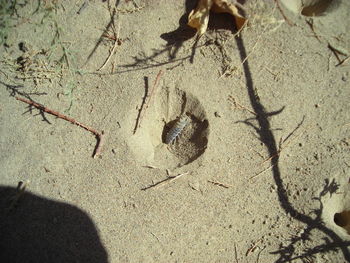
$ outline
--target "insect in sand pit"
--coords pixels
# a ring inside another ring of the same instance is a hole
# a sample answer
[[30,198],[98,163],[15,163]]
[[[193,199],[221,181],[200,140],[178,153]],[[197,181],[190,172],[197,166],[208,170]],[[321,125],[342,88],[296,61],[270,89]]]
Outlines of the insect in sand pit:
[[190,117],[189,117],[186,115],[182,115],[175,123],[171,128],[166,135],[165,142],[166,144],[170,144],[174,142],[177,137],[179,136],[186,126],[187,125],[188,125],[190,121]]

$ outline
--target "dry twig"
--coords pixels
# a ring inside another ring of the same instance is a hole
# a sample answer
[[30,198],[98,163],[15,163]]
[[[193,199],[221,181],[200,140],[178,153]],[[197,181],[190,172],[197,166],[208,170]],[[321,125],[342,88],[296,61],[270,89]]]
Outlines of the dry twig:
[[171,176],[163,180],[149,186],[143,188],[140,190],[147,190],[151,188],[159,187],[171,182],[183,176],[183,175],[187,175],[189,173],[187,172],[185,173],[179,174],[175,176]]
[[254,251],[258,245],[262,240],[263,239],[261,239],[257,240],[253,245],[252,243],[252,246],[247,250],[246,255],[247,256],[250,254],[248,253],[254,252]]
[[[140,127],[141,123],[142,120],[145,114],[147,109],[150,105],[151,101],[159,82],[161,76],[163,72],[161,69],[158,73],[151,91],[149,97],[147,93],[147,87],[146,90],[145,98],[140,108],[136,121],[135,127],[133,133],[134,135],[139,127]],[[147,86],[147,83],[146,84]]]
[[235,259],[236,263],[240,263],[238,261],[238,256],[237,252],[236,243],[234,243]]
[[342,65],[346,62],[350,60],[350,56],[347,57],[337,64],[336,67]]
[[306,19],[306,23],[308,24],[314,35],[317,40],[319,40],[320,43],[321,41],[321,40],[317,33],[315,31],[314,24],[312,19],[308,20],[310,19]]
[[244,106],[237,102],[237,100],[232,96],[230,94],[228,99],[231,104],[236,108],[240,109],[245,110],[254,115],[257,116],[257,115],[258,114]]
[[[281,137],[279,142],[279,146],[277,152],[273,155],[266,159],[260,164],[262,164],[273,159],[274,158],[280,155],[282,151],[283,150],[289,146],[292,141],[300,137],[306,130],[307,126],[304,131],[300,132],[299,134],[295,136],[293,140],[289,140],[294,133],[300,128],[304,121],[305,117],[304,115],[302,120],[292,132],[284,139]],[[287,142],[288,140],[288,144]]]
[[120,24],[118,24],[118,29],[116,33],[114,33],[114,44],[112,50],[111,50],[109,55],[103,64],[97,71],[101,71],[108,63],[115,52],[115,51],[117,47],[120,43],[119,34],[120,36]]
[[150,165],[146,165],[141,167],[152,169],[160,169],[158,167]]
[[85,0],[83,4],[81,6],[77,12],[78,15],[80,15],[83,11],[88,6],[89,2],[88,0]]
[[276,164],[274,164],[270,166],[257,174],[249,178],[249,180],[250,180],[260,175],[273,168]]
[[28,183],[20,181],[17,186],[16,191],[16,195],[11,198],[11,202],[7,210],[9,212],[13,210],[18,204],[19,200],[21,199],[25,192],[26,188],[28,184]]
[[[294,140],[290,140],[284,147],[282,147],[284,143],[288,142],[287,141],[294,132],[300,127],[303,122],[303,121],[283,140],[281,137],[279,144],[279,147],[276,153],[265,160],[260,164],[262,164],[273,159],[274,158],[278,157],[281,153],[283,149],[287,148],[287,146]],[[276,164],[275,162],[274,164],[273,164],[257,174],[249,178],[252,179],[260,175],[273,168]],[[299,134],[295,137],[293,138],[295,139],[299,137],[303,134],[304,134],[305,130]]]
[[220,186],[227,189],[228,188],[232,187],[232,185],[225,184],[220,182],[209,180],[208,181],[208,182],[214,185]]
[[[334,54],[338,61],[338,64],[335,66],[339,66],[343,64],[347,61],[348,61],[350,57],[347,51],[344,50],[335,46],[330,43],[328,43],[328,47],[332,52]],[[346,58],[344,59],[341,58],[340,55],[342,56],[346,56]]]
[[44,106],[33,101],[18,97],[14,97],[18,100],[28,104],[31,106],[33,106],[41,111],[55,116],[58,118],[65,120],[83,128],[88,131],[92,133],[96,136],[97,142],[93,155],[94,159],[98,155],[100,154],[103,141],[102,142],[103,135],[103,131],[100,133],[98,132],[94,129],[86,125],[81,123],[70,117],[64,115],[56,111],[49,109]]

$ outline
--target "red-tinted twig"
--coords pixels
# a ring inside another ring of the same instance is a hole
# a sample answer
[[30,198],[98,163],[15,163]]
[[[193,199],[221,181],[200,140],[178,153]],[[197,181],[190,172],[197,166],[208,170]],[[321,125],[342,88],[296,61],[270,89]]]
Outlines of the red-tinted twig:
[[18,97],[14,97],[18,100],[28,104],[35,107],[41,111],[42,111],[55,116],[58,118],[71,122],[71,123],[81,127],[88,131],[92,133],[96,136],[97,142],[93,155],[94,159],[97,155],[99,155],[101,151],[102,141],[103,132],[101,133],[98,132],[94,129],[86,125],[81,123],[70,117],[64,115],[56,111],[49,109],[44,106],[33,101]]

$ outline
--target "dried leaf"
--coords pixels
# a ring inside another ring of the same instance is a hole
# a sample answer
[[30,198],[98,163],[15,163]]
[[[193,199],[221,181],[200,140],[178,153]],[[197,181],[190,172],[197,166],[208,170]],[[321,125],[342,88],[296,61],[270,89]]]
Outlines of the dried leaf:
[[203,35],[206,31],[208,26],[209,18],[209,12],[210,10],[217,13],[228,13],[234,16],[235,21],[238,31],[242,28],[246,22],[245,18],[239,14],[237,7],[233,4],[230,3],[226,0],[199,0],[197,7],[189,13],[188,21],[188,25],[196,29],[197,29],[197,36]]
[[188,21],[188,25],[196,29],[197,29],[197,35],[200,36],[204,34],[207,29],[209,18],[209,13],[210,9],[213,4],[213,0],[199,0],[197,7],[193,10],[191,12],[189,15]]
[[234,4],[226,2],[228,1],[226,0],[214,0],[214,4],[212,7],[212,11],[218,13],[228,13],[234,16],[237,29],[237,30],[241,30],[241,29],[244,25],[246,21],[246,19],[240,15],[238,10],[236,6]]

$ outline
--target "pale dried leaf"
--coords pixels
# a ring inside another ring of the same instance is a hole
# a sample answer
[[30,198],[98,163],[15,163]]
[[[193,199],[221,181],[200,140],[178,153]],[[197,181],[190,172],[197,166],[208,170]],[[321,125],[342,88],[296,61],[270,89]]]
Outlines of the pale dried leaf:
[[236,25],[238,31],[240,31],[246,22],[246,19],[242,16],[240,15],[238,10],[236,6],[234,4],[230,3],[229,4],[227,0],[214,0],[214,3],[211,10],[214,12],[219,13],[228,13],[234,16]]
[[210,10],[217,13],[228,13],[234,16],[236,25],[238,30],[242,28],[246,22],[245,18],[239,14],[239,12],[237,8],[234,4],[230,3],[226,0],[199,0],[197,7],[189,13],[188,21],[188,25],[196,29],[197,29],[197,36],[203,35],[206,31],[208,26],[209,16],[209,12]]
[[197,35],[200,36],[204,34],[206,32],[208,24],[209,18],[209,11],[213,4],[213,0],[199,0],[197,7],[193,10],[191,12],[189,15],[188,21],[188,25],[196,29],[197,29]]

